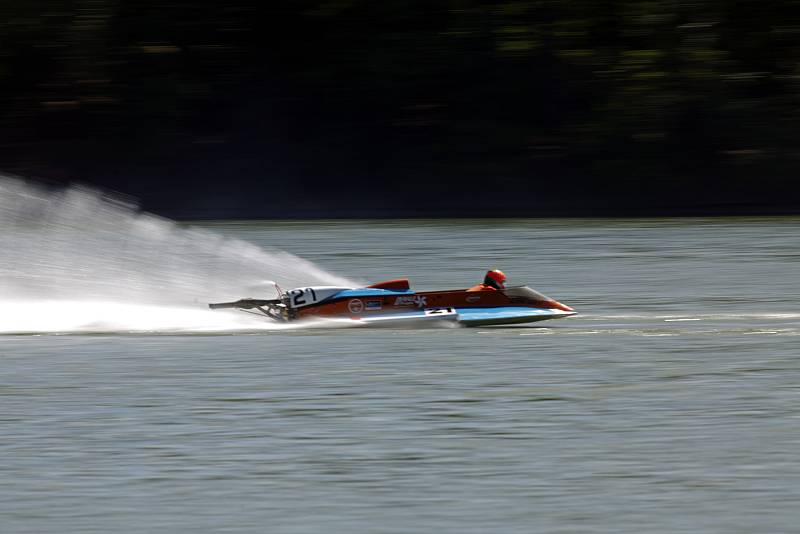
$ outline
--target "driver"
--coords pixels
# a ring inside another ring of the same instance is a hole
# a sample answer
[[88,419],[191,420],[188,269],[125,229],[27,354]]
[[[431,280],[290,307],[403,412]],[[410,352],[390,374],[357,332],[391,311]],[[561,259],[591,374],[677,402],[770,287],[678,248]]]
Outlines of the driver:
[[472,287],[467,290],[469,292],[491,290],[489,291],[505,289],[505,282],[507,278],[505,274],[498,269],[488,270],[482,283]]

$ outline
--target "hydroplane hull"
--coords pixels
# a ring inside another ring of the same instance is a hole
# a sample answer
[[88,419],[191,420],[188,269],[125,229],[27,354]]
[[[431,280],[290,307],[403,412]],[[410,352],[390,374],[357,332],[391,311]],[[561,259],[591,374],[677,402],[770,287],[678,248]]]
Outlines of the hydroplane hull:
[[499,290],[453,290],[418,292],[411,290],[406,279],[384,282],[363,288],[317,287],[297,288],[280,294],[278,299],[244,299],[230,303],[209,304],[211,308],[235,308],[258,313],[277,321],[293,321],[315,319],[348,319],[362,324],[401,325],[431,324],[445,322],[461,324],[465,326],[482,326],[526,323],[568,317],[576,313],[573,309],[527,287],[520,286]]

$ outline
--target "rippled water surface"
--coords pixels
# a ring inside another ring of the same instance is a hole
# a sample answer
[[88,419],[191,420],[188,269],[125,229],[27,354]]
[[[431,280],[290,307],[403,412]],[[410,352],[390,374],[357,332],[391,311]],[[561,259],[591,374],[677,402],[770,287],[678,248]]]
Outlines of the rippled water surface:
[[236,329],[209,334],[160,330],[152,315],[145,334],[104,329],[104,334],[0,335],[0,531],[14,533],[88,532],[453,533],[604,532],[794,533],[800,516],[800,219],[422,221],[205,224],[206,230],[298,255],[343,278],[365,281],[407,276],[418,289],[466,287],[478,281],[487,268],[501,267],[514,283],[525,283],[579,310],[578,317],[523,327],[419,330],[322,329],[289,331]]

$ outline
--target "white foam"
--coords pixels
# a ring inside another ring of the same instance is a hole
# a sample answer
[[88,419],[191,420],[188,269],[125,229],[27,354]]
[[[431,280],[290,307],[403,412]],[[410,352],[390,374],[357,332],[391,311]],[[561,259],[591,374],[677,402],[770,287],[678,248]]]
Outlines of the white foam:
[[52,190],[15,178],[0,175],[0,332],[110,332],[114,331],[189,332],[259,330],[286,327],[263,318],[227,311],[210,311],[204,307],[209,302],[234,300],[245,297],[274,298],[275,292],[265,281],[274,281],[284,288],[309,285],[332,285],[354,287],[357,283],[325,271],[313,264],[282,250],[268,250],[242,240],[228,238],[203,229],[183,226],[172,221],[139,211],[136,205],[82,186]]
[[212,311],[201,307],[180,307],[130,304],[96,301],[39,301],[35,302],[0,302],[0,334],[93,333],[225,333],[263,332],[302,329],[358,327],[358,322],[346,320],[318,320],[287,323],[279,323],[265,317],[233,310]]

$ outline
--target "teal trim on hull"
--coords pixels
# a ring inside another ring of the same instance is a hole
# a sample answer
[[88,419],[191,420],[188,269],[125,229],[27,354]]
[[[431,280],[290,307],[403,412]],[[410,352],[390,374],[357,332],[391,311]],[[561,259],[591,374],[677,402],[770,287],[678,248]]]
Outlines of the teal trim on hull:
[[484,326],[506,324],[519,324],[567,317],[575,314],[575,312],[568,312],[556,309],[526,308],[528,307],[499,307],[497,308],[457,308],[458,318],[458,322],[467,326]]

